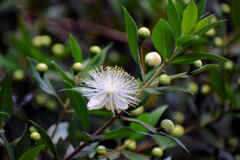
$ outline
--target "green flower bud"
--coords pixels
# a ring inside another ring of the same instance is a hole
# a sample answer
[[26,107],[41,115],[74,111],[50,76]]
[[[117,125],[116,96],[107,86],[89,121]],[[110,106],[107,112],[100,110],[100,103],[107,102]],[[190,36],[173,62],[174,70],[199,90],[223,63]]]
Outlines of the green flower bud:
[[96,149],[98,154],[103,155],[107,152],[106,147],[103,145],[98,145]]
[[176,137],[180,137],[184,135],[185,131],[183,126],[179,125],[176,125],[173,130],[172,133],[172,135]]
[[156,147],[152,149],[152,155],[159,158],[162,157],[163,153],[163,150],[161,148],[157,147]]
[[39,105],[44,105],[46,102],[48,98],[45,94],[37,94],[35,98],[35,102]]
[[206,95],[210,93],[211,89],[209,85],[208,84],[204,84],[201,88],[201,93],[204,95]]
[[225,3],[222,3],[221,5],[221,9],[223,13],[230,13],[231,9],[229,5]]
[[240,78],[238,78],[238,84],[240,87]]
[[202,67],[202,61],[201,60],[197,60],[193,62],[194,67],[198,68]]
[[206,33],[207,36],[212,37],[216,34],[216,30],[213,28],[208,31]]
[[158,67],[161,63],[161,59],[160,55],[156,52],[152,52],[148,53],[145,57],[145,63],[149,65],[150,66],[154,67]]
[[52,111],[56,110],[57,106],[57,105],[56,101],[52,100],[48,100],[46,104],[46,108],[51,111]]
[[180,123],[180,124],[184,122],[185,118],[185,116],[182,112],[178,111],[175,111],[172,116],[174,120],[176,123]]
[[223,46],[223,39],[219,37],[215,37],[214,40],[214,44],[219,47]]
[[231,147],[235,148],[237,146],[238,142],[238,138],[236,137],[231,137],[228,141],[228,145]]
[[42,38],[39,34],[38,36],[35,36],[32,40],[32,44],[37,47],[41,47],[42,45]]
[[116,62],[120,59],[120,58],[119,54],[115,52],[111,52],[108,56],[108,60],[115,63]]
[[37,130],[34,126],[30,126],[32,127],[29,127],[29,131],[32,133],[33,132],[37,132]]
[[140,115],[144,112],[144,108],[145,107],[141,106],[136,109],[131,111],[130,113],[136,116]]
[[65,49],[65,46],[64,45],[60,43],[57,43],[53,45],[51,49],[54,55],[59,56],[60,56],[64,53]]
[[74,66],[72,67],[75,73],[79,73],[78,72],[82,71],[83,67],[82,63],[78,62],[76,62],[72,65]]
[[229,71],[233,69],[234,67],[234,66],[233,62],[228,62],[228,61],[224,63],[224,68],[225,70],[229,70]]
[[218,20],[216,16],[213,16],[211,20],[211,23],[217,22]]
[[126,145],[126,147],[130,150],[135,150],[137,147],[136,141],[134,140],[128,139],[124,141],[124,145]]
[[161,121],[161,126],[166,132],[171,133],[172,132],[174,128],[174,124],[171,120],[167,119],[165,119]]
[[90,53],[95,54],[100,54],[102,50],[101,49],[99,46],[93,45],[95,46],[91,46],[90,49]]
[[40,63],[38,64],[37,64],[36,68],[38,72],[43,73],[44,73],[48,70],[48,66],[44,63]]
[[150,36],[150,30],[149,29],[145,27],[141,27],[138,31],[138,34],[140,38],[144,39]]
[[191,0],[182,0],[184,4],[189,4]]
[[158,80],[160,84],[166,85],[170,85],[171,81],[171,79],[167,74],[163,74],[159,76]]
[[198,85],[194,82],[190,82],[188,85],[189,88],[192,93],[195,94],[197,93],[199,89]]
[[24,70],[18,69],[14,71],[13,74],[14,79],[18,81],[22,81],[24,79],[25,75],[23,71]]
[[49,46],[50,45],[52,41],[50,36],[48,35],[42,35],[41,37],[41,41],[43,46]]
[[35,141],[39,141],[41,139],[41,135],[37,132],[33,132],[30,134],[30,138]]

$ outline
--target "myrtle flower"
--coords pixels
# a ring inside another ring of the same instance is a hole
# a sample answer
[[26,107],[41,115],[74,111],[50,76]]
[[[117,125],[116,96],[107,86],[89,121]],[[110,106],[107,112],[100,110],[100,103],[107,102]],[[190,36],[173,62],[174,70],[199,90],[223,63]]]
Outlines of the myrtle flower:
[[90,78],[84,80],[84,84],[85,83],[87,87],[83,87],[82,89],[84,96],[85,96],[90,100],[87,104],[88,109],[90,110],[103,108],[105,105],[105,108],[112,111],[115,116],[115,110],[119,111],[128,109],[129,105],[132,106],[136,105],[139,101],[138,99],[133,96],[138,92],[138,82],[131,76],[121,68],[116,66],[117,67],[109,67],[109,66],[105,68],[101,67],[100,69],[93,69],[93,70],[89,72]]

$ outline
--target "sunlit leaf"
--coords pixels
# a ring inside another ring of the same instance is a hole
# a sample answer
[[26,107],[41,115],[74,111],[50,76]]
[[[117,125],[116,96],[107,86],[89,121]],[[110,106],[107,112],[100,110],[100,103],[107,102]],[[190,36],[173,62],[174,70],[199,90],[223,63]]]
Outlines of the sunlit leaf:
[[73,35],[71,33],[70,35],[70,45],[72,53],[72,55],[74,59],[75,62],[82,62],[82,52],[80,47],[77,41]]
[[207,0],[202,0],[197,4],[198,12],[198,22],[200,20],[205,8]]
[[168,9],[167,7],[168,13],[168,17],[169,23],[175,35],[175,37],[179,37],[181,34],[181,21],[180,16],[177,9],[175,5],[172,1],[173,0],[168,0]]

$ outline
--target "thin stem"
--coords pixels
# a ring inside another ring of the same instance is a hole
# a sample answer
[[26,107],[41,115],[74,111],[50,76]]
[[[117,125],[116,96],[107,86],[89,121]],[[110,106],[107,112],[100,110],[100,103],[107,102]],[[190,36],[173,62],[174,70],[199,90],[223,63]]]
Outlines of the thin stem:
[[168,76],[172,79],[182,76],[186,75],[188,72],[184,72],[182,73],[181,73],[174,75]]
[[145,84],[146,79],[145,78],[145,65],[144,61],[143,52],[142,44],[139,44],[140,58],[141,63],[140,61],[143,73],[143,81]]

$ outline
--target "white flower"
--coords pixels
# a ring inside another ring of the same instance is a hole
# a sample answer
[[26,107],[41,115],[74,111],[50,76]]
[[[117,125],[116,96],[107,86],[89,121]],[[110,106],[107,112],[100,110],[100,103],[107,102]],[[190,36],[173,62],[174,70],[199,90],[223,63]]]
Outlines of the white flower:
[[84,87],[82,90],[84,94],[89,100],[87,104],[88,109],[90,110],[95,109],[99,109],[105,106],[107,110],[112,110],[113,114],[115,114],[115,110],[119,111],[122,110],[126,110],[129,106],[129,105],[133,106],[139,102],[139,100],[133,96],[138,92],[138,82],[131,76],[121,68],[117,67],[108,67],[104,68],[102,67],[99,69],[93,69],[93,70],[89,72],[89,74],[91,78],[84,80],[85,83],[88,88]]

